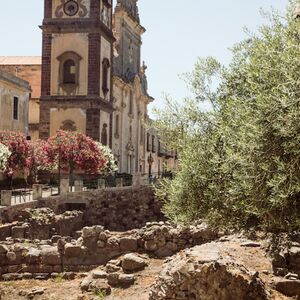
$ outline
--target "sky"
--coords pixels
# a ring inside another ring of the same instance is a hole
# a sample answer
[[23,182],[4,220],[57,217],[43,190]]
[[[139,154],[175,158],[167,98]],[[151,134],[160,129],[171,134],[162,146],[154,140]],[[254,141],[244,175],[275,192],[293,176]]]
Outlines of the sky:
[[[288,4],[288,0],[149,0],[138,0],[141,22],[147,30],[143,37],[142,59],[148,66],[147,72],[148,78],[149,94],[155,98],[154,105],[159,108],[163,105],[164,94],[168,94],[175,99],[179,100],[190,94],[185,84],[178,75],[191,71],[198,57],[213,56],[225,65],[230,62],[231,56],[230,47],[246,37],[243,30],[245,26],[255,32],[258,26],[266,21],[260,16],[260,8],[268,10],[272,7],[278,10],[283,14]],[[12,0],[8,1],[1,1],[0,16],[0,56],[6,55],[16,56],[41,55],[41,32],[38,26],[42,23],[43,11],[43,0]]]

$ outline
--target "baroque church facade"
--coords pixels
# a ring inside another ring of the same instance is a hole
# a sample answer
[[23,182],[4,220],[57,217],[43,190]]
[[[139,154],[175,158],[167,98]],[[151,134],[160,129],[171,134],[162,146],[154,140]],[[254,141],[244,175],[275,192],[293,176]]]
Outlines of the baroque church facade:
[[145,64],[141,62],[141,57],[142,35],[146,29],[141,25],[136,0],[118,0],[113,17],[113,24],[114,36],[116,40],[115,44],[113,64],[113,101],[114,109],[113,132],[113,142],[112,149],[119,163],[119,168],[122,172],[131,174],[139,172],[146,173],[147,156],[146,137],[146,125],[148,118],[148,114],[147,110],[148,104],[152,102],[153,98],[148,94],[147,80],[145,72],[146,68]]
[[[40,84],[40,95],[35,94],[29,104],[29,130],[32,138],[46,139],[56,133],[58,129],[77,131],[81,132],[111,148],[118,163],[120,173],[141,174],[162,173],[166,168],[170,170],[174,168],[175,162],[174,154],[164,150],[160,146],[159,138],[153,129],[147,129],[148,117],[148,105],[154,100],[148,93],[148,86],[146,74],[146,67],[141,58],[142,35],[146,30],[141,24],[136,0],[117,0],[114,12],[112,0],[44,0],[44,19],[41,27],[42,33],[42,56],[38,65],[39,58],[2,58],[2,65],[0,60],[0,68],[12,73],[17,71],[21,78],[29,81],[36,92]],[[37,80],[40,71],[41,81]]]

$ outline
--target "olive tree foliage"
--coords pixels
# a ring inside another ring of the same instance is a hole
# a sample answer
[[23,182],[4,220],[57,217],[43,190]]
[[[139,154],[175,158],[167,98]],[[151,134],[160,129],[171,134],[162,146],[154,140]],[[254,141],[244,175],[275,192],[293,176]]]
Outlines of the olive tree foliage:
[[[260,27],[258,34],[249,34],[247,39],[234,46],[232,50],[233,56],[231,64],[227,67],[222,66],[213,58],[199,59],[192,73],[186,77],[195,96],[179,102],[167,99],[165,110],[156,111],[157,117],[156,126],[163,141],[178,152],[180,160],[177,175],[173,181],[165,181],[157,191],[157,195],[165,200],[164,212],[175,222],[189,222],[199,219],[206,219],[212,226],[229,229],[261,229],[275,232],[299,230],[300,226],[300,19],[292,18],[292,9],[283,17],[275,12],[268,13],[269,24]],[[202,103],[209,103],[210,109],[204,111]],[[218,86],[214,88],[216,81]]]

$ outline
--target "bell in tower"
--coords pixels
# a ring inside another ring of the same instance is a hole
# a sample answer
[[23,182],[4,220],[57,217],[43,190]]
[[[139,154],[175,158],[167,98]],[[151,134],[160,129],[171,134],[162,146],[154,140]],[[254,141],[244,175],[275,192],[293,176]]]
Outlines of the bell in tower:
[[[109,130],[111,121],[112,107],[112,47],[114,40],[112,29],[112,0],[44,0],[44,19],[41,27],[43,35],[42,62],[42,81],[40,111],[41,122],[40,127],[40,138],[45,139],[55,134],[59,129],[74,130],[84,133],[96,140],[101,140],[102,128]],[[111,133],[108,131],[109,143],[111,145]],[[66,124],[73,124],[67,127]]]

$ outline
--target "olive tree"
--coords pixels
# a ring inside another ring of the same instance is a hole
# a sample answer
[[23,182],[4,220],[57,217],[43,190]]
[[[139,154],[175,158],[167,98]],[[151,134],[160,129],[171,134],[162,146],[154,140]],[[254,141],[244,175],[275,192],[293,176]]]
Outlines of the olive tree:
[[[165,200],[164,212],[172,219],[178,222],[189,222],[196,219],[205,219],[214,226],[233,229],[248,228],[257,228],[273,231],[292,231],[300,228],[300,62],[300,20],[293,17],[292,9],[289,9],[284,18],[275,12],[268,13],[268,23],[260,27],[258,34],[249,34],[248,38],[233,47],[232,52],[233,56],[231,64],[226,68],[212,58],[199,59],[193,71],[186,77],[195,96],[179,102],[167,99],[166,108],[157,112],[156,126],[164,142],[177,149],[180,159],[180,167],[174,181],[165,181],[157,191],[158,196]],[[209,103],[210,109],[204,111],[202,103]]]

